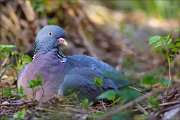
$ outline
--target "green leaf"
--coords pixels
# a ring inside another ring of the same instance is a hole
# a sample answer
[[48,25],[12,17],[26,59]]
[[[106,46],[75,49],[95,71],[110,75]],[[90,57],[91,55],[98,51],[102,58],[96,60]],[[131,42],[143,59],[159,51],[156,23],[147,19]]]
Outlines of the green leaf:
[[32,60],[32,58],[31,57],[27,55],[23,55],[22,58],[22,60],[23,64],[27,64],[31,62]]
[[37,80],[37,84],[41,86],[42,84],[42,76],[40,75],[38,75]]
[[170,44],[172,40],[171,36],[169,34],[167,37],[166,35],[164,42],[165,40],[165,44]]
[[158,81],[154,76],[155,75],[148,75],[144,76],[141,80],[141,84],[144,85],[151,85],[151,86],[159,82]]
[[125,88],[124,88],[120,90],[119,89],[118,96],[122,99],[122,103],[125,103],[135,99],[140,96],[141,96],[141,93],[138,91],[134,89],[127,87]]
[[27,110],[25,109],[23,109],[19,111],[13,115],[13,118],[16,119],[21,119],[25,118],[25,117]]
[[175,46],[178,47],[180,47],[180,42],[177,42]]
[[116,91],[112,90],[109,90],[105,92],[98,96],[97,99],[102,99],[113,100],[111,101],[115,100],[116,95]]
[[53,18],[48,20],[48,24],[51,25],[58,24],[58,22],[57,18]]
[[155,47],[158,47],[167,45],[171,43],[172,39],[170,35],[164,37],[158,36],[154,36],[150,38],[149,39],[149,44]]
[[169,46],[169,48],[172,48],[170,49],[175,48],[175,46],[172,42]]
[[160,102],[159,102],[157,97],[158,95],[157,94],[152,96],[146,101],[151,105],[151,106],[157,108],[159,106]]
[[2,53],[8,55],[6,54],[10,54],[13,48],[15,48],[15,46],[13,45],[0,45],[0,51],[2,51]]
[[34,88],[41,87],[42,85],[42,77],[39,75],[38,75],[36,80],[32,80],[28,81],[28,85],[30,85],[28,87],[33,89]]
[[81,103],[83,107],[87,109],[89,107],[94,103],[90,102],[87,98],[82,100],[81,99]]
[[103,80],[101,78],[95,77],[93,83],[96,85],[101,88],[103,84]]
[[11,64],[9,65],[8,65],[0,76],[0,81],[4,75],[8,69],[9,69],[14,65]]
[[111,120],[129,120],[129,119],[132,115],[131,116],[131,112],[127,111],[124,111],[117,113],[112,116]]
[[11,97],[12,95],[11,89],[10,88],[8,89],[3,90],[3,95],[6,97]]
[[167,51],[166,49],[162,48],[162,54],[166,55]]
[[92,118],[92,120],[97,119],[102,117],[100,116],[102,116],[107,112],[101,111],[97,111],[97,112],[87,117],[91,120]]
[[161,46],[164,45],[163,41],[161,40],[159,41],[158,41],[152,44],[152,46],[154,46],[156,48]]
[[2,51],[9,49],[15,48],[15,46],[13,45],[0,45],[0,50],[4,50]]
[[21,85],[18,89],[18,95],[22,97],[26,98],[27,96],[24,91],[22,86]]
[[17,51],[13,51],[12,50],[11,55],[14,56],[18,55],[18,52]]
[[180,37],[175,39],[177,40],[175,41],[180,42]]
[[149,44],[152,44],[159,41],[161,38],[161,36],[152,36],[154,37],[150,37],[149,40]]
[[172,51],[175,52],[179,52],[179,49],[177,48],[173,48]]
[[171,82],[167,79],[162,77],[161,79],[160,77],[160,83],[164,86],[168,86],[170,83]]

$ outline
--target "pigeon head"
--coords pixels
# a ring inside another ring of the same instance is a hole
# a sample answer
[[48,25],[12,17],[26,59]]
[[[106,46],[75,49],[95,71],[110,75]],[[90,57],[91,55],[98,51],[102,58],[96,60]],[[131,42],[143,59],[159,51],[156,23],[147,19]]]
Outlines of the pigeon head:
[[67,43],[65,39],[66,35],[65,31],[60,27],[55,25],[50,25],[43,27],[38,33],[35,40],[35,55],[38,52],[46,52],[53,51],[51,50],[57,51],[59,50],[59,46],[63,45],[67,46]]

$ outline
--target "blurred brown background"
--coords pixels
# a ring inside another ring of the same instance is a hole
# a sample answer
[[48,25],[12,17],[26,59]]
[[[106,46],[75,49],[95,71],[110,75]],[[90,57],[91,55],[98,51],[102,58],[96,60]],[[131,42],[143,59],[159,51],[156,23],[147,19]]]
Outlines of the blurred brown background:
[[[85,54],[101,59],[112,65],[117,69],[123,71],[128,74],[133,78],[133,75],[140,76],[147,72],[160,72],[167,69],[167,65],[164,65],[165,59],[158,52],[152,51],[151,47],[148,44],[148,38],[155,35],[162,35],[173,34],[176,38],[180,34],[174,31],[179,28],[179,22],[180,12],[179,8],[180,4],[179,0],[153,0],[149,1],[139,0],[106,0],[35,0],[0,0],[0,33],[0,44],[11,44],[16,45],[17,50],[23,53],[33,56],[33,45],[36,34],[42,27],[48,24],[55,24],[64,28],[67,33],[67,40],[69,44],[69,48],[62,48],[64,55]],[[178,61],[179,57],[178,55],[173,64],[174,65],[173,74],[179,74],[178,66],[180,65]]]

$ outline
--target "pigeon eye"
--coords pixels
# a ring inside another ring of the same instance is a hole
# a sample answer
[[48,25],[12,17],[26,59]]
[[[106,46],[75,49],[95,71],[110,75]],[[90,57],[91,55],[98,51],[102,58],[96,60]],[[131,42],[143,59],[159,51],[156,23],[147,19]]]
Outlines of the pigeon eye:
[[47,32],[49,33],[47,34],[51,36],[53,34],[51,32]]

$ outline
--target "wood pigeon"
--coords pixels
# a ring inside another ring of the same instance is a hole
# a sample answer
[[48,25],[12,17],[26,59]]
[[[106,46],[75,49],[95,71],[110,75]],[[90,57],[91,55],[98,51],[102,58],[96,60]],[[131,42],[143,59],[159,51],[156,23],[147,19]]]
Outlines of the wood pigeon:
[[[71,92],[76,92],[79,98],[87,98],[90,100],[95,100],[98,95],[105,91],[109,89],[113,89],[117,90],[122,87],[129,85],[129,82],[125,79],[123,75],[109,65],[95,58],[81,54],[77,55],[70,56],[66,56],[61,53],[59,49],[61,45],[67,46],[67,43],[65,39],[66,35],[65,31],[61,27],[54,25],[49,25],[42,28],[38,33],[35,40],[35,49],[34,56],[32,62],[28,64],[22,68],[18,75],[18,87],[22,86],[29,99],[34,99],[34,98],[38,101],[45,102],[51,99],[53,94],[64,95],[68,95],[73,93]],[[43,89],[39,88],[34,89],[35,95],[33,95],[33,90],[28,87],[28,81],[36,79],[38,75],[41,75],[43,83],[42,84]],[[102,81],[102,85],[98,86],[95,82],[95,78]]]

